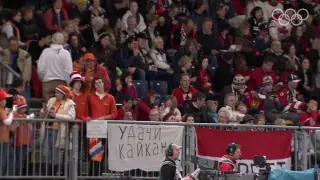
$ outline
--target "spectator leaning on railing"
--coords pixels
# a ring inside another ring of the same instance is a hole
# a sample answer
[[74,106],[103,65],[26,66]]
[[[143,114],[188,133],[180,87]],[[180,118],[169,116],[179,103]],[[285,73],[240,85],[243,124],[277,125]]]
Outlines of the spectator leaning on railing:
[[106,91],[105,90],[106,83],[105,82],[103,78],[99,77],[95,77],[92,82],[94,86],[95,91],[94,91],[90,94],[88,98],[89,104],[89,115],[92,119],[99,120],[115,120],[117,116],[117,112],[116,103],[114,97]]
[[56,119],[56,121],[47,123],[42,125],[40,131],[40,141],[44,150],[42,157],[44,161],[43,167],[48,167],[49,172],[43,172],[44,174],[51,175],[55,175],[59,172],[63,172],[61,168],[61,164],[58,164],[64,162],[59,158],[64,157],[60,153],[62,152],[61,149],[65,149],[65,147],[71,148],[65,144],[66,140],[69,136],[67,128],[68,128],[66,123],[60,121],[69,120],[74,120],[76,115],[75,108],[75,104],[73,100],[73,95],[70,89],[66,86],[62,85],[58,85],[55,89],[55,97],[50,98],[47,104],[46,113],[46,118]]
[[7,94],[5,90],[0,90],[0,144],[1,164],[1,169],[0,176],[4,176],[8,170],[7,168],[8,156],[7,156],[9,148],[9,127],[12,122],[13,116],[12,112],[10,112],[8,116],[5,110],[6,99],[12,96],[8,94]]
[[31,147],[32,141],[32,124],[27,121],[26,119],[32,118],[32,115],[28,116],[26,113],[28,105],[26,99],[22,96],[18,95],[14,97],[14,103],[17,107],[17,108],[16,112],[14,112],[14,118],[19,118],[24,119],[26,120],[17,121],[13,121],[13,122],[10,127],[10,130],[13,135],[13,140],[14,140],[13,144],[14,148],[13,157],[16,157],[10,160],[10,175],[24,176],[27,175],[27,167],[29,162],[27,161],[28,153],[28,149],[30,145]]

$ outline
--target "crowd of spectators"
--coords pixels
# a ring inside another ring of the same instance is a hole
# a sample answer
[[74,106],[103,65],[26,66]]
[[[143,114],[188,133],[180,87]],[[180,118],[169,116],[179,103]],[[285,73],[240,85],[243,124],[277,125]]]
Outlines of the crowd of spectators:
[[[48,117],[64,120],[82,119],[154,121],[200,123],[246,124],[266,124],[319,126],[318,103],[320,99],[320,35],[319,2],[311,0],[183,0],[76,0],[72,2],[64,0],[43,1],[29,0],[22,3],[14,1],[2,1],[1,13],[6,13],[1,29],[1,61],[21,75],[21,79],[12,78],[11,82],[14,92],[11,102],[7,104],[8,109],[23,96],[27,100],[31,97],[43,98],[47,103],[44,109]],[[53,134],[57,134],[58,124],[53,124],[47,129]],[[295,15],[293,9],[297,12],[303,8],[309,12]],[[0,144],[8,142],[8,138],[0,139]],[[10,123],[0,124],[2,129]],[[287,11],[287,16],[280,15]],[[7,13],[7,7],[12,9]]]

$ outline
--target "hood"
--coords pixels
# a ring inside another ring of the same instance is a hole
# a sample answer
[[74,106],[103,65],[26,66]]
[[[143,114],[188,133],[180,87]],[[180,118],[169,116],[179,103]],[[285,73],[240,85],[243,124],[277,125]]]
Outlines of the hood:
[[52,49],[58,51],[64,48],[63,47],[62,45],[55,44],[53,44],[49,47]]

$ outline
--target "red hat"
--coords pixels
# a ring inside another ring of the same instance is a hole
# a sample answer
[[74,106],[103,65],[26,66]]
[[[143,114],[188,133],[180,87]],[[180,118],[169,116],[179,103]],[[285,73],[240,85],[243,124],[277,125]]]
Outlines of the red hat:
[[77,81],[82,81],[80,82],[84,83],[84,79],[79,72],[75,71],[73,71],[70,75],[70,88],[74,82]]
[[13,102],[15,106],[16,104],[18,109],[25,107],[27,107],[27,103],[25,98],[23,96],[19,95],[18,95],[14,97],[14,101]]
[[85,61],[88,60],[96,60],[95,56],[93,56],[95,55],[91,53],[87,53],[84,55],[84,59]]
[[65,95],[67,97],[65,98],[72,99],[73,99],[73,95],[72,92],[69,87],[62,85],[58,85],[57,89],[56,87],[56,91],[57,91]]
[[13,96],[9,94],[7,94],[7,92],[3,89],[1,89],[0,92],[0,100],[2,100],[8,98]]

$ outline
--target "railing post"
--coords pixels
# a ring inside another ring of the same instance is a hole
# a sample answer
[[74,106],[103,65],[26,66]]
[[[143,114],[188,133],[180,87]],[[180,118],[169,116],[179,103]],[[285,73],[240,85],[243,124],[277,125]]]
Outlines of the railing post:
[[187,134],[186,145],[187,145],[186,150],[186,158],[188,166],[186,173],[187,174],[192,173],[195,169],[195,165],[190,163],[190,155],[196,156],[196,138],[195,127],[193,126],[187,126],[186,130]]
[[294,156],[295,166],[295,170],[306,170],[308,165],[307,160],[308,162],[308,152],[310,148],[311,139],[307,133],[303,131],[295,130],[294,137]]
[[78,179],[77,175],[78,177],[78,158],[79,140],[79,126],[77,125],[73,125],[72,130],[72,147],[71,170],[70,175],[71,173],[71,178],[72,180],[76,180]]
[[295,162],[294,166],[294,170],[297,171],[298,167],[298,146],[299,146],[298,142],[299,144],[298,139],[298,133],[295,129],[294,134],[294,145],[293,143],[294,149],[294,164]]

